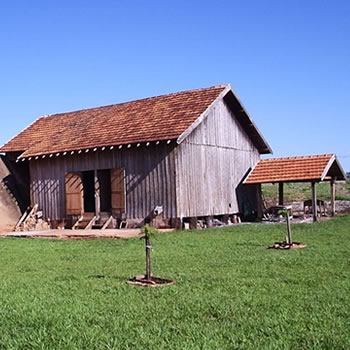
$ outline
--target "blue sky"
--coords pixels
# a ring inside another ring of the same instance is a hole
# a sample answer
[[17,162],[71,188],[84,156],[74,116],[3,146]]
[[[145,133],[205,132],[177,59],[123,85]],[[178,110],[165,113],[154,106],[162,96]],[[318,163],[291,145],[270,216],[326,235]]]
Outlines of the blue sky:
[[4,143],[38,117],[44,115],[121,102],[149,96],[225,83],[230,83],[270,144],[276,156],[336,153],[346,171],[350,170],[350,1],[295,0],[291,1],[248,0],[236,1],[89,1],[24,1],[1,1],[0,8],[0,144]]

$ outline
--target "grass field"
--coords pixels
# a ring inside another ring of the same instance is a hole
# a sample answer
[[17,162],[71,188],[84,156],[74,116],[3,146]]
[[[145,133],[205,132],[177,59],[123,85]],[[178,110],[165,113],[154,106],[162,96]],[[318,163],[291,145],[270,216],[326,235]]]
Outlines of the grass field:
[[153,271],[155,275],[174,278],[178,281],[170,287],[144,288],[126,285],[126,279],[144,271],[144,242],[139,240],[57,241],[21,239],[0,239],[0,349],[350,349],[350,216],[343,216],[327,222],[292,226],[294,239],[307,244],[309,248],[290,251],[274,251],[265,249],[270,244],[285,237],[285,225],[247,225],[211,230],[161,234],[153,239]]

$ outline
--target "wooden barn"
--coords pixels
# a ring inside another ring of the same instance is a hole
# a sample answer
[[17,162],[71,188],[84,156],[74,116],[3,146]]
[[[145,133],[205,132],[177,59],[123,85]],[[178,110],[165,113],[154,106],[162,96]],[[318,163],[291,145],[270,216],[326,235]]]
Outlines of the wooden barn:
[[224,217],[245,211],[254,216],[259,208],[259,194],[257,185],[242,186],[243,178],[259,160],[261,154],[271,153],[271,149],[229,85],[221,85],[208,88],[181,92],[113,105],[41,117],[0,148],[4,161],[22,187],[23,200],[32,206],[37,205],[45,219],[50,219],[53,227],[64,224],[69,226],[86,221],[86,225],[96,224],[105,225],[107,220],[115,225],[124,224],[133,227],[151,221],[158,226],[179,226],[184,222],[197,218],[210,219],[217,216]]

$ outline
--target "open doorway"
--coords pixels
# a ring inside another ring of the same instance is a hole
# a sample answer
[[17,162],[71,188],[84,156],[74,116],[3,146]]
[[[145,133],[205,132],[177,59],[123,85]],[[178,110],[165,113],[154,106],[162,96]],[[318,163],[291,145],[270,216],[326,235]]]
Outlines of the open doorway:
[[95,180],[94,171],[83,171],[82,173],[83,197],[84,212],[95,212],[96,208],[95,203]]
[[80,215],[84,213],[94,213],[98,214],[102,212],[108,212],[112,214],[119,215],[125,213],[125,173],[124,169],[104,169],[100,170],[94,170],[70,173],[66,174],[65,184],[66,194],[66,215]]

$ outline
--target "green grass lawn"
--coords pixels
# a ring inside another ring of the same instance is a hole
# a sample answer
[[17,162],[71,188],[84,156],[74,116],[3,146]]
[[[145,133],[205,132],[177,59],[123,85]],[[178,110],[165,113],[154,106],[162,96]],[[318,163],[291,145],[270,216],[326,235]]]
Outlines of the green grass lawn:
[[350,216],[343,216],[327,222],[292,226],[294,239],[307,244],[309,248],[289,251],[266,250],[268,245],[285,237],[285,225],[246,225],[210,230],[162,234],[153,238],[153,271],[155,275],[176,278],[177,284],[156,288],[143,288],[126,285],[127,279],[144,271],[144,243],[138,239],[122,240],[63,241],[19,239],[0,239],[0,349],[350,349]]

